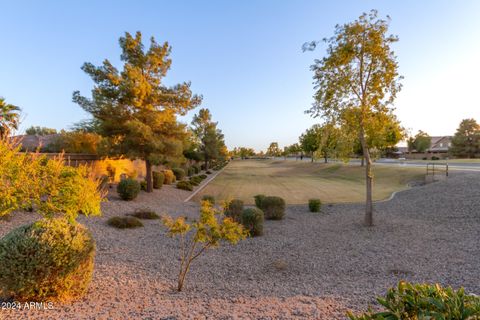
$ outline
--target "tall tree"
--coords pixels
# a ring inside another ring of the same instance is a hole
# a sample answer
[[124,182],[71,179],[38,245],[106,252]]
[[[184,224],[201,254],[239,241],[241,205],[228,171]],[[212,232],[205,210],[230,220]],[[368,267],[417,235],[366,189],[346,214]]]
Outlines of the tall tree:
[[267,156],[276,157],[280,156],[282,152],[281,151],[279,147],[278,142],[271,142],[269,146],[266,153]]
[[57,130],[53,128],[42,127],[38,126],[31,126],[25,130],[25,133],[28,135],[34,135],[43,136],[48,135],[57,134]]
[[19,125],[20,117],[20,108],[14,105],[6,103],[4,98],[0,97],[0,139],[5,138],[3,137],[9,136],[12,130],[17,130]]
[[459,157],[464,157],[473,158],[480,153],[480,126],[475,119],[465,119],[461,121],[461,122],[452,140],[452,145],[451,150],[452,155]]
[[200,151],[201,154],[205,163],[205,168],[208,169],[211,161],[216,159],[220,156],[220,152],[225,150],[224,136],[221,131],[222,130],[217,129],[217,122],[213,122],[209,109],[202,108],[192,121],[192,130],[197,138]]
[[431,144],[431,138],[427,133],[420,130],[415,136],[413,142],[413,149],[417,152],[421,153],[425,152],[430,148]]
[[320,145],[320,137],[319,126],[315,125],[310,128],[306,130],[306,132],[302,134],[299,138],[301,148],[305,153],[310,155],[311,156],[311,160],[313,163],[314,159],[314,153],[319,149]]
[[[378,134],[375,130],[379,127],[388,126],[395,120],[392,105],[401,86],[399,83],[398,64],[391,45],[399,40],[397,36],[387,35],[389,22],[378,18],[377,11],[373,10],[368,14],[363,14],[356,20],[350,23],[336,26],[334,37],[325,40],[327,47],[327,56],[320,60],[316,60],[311,68],[314,73],[314,81],[316,86],[315,101],[312,107],[308,112],[314,117],[321,116],[329,122],[338,123],[342,128],[357,135],[362,147],[366,163],[366,197],[365,224],[369,226],[373,225],[373,208],[372,195],[373,181],[372,158],[370,153],[372,146],[370,142]],[[313,50],[319,42],[314,42],[304,45],[304,50]]]
[[186,133],[185,126],[177,122],[177,115],[184,115],[190,110],[196,107],[201,103],[202,97],[192,94],[189,83],[185,82],[171,87],[165,86],[162,82],[168,71],[172,62],[169,56],[172,49],[168,43],[158,44],[152,36],[149,49],[145,51],[141,33],[137,32],[134,37],[128,32],[119,41],[122,52],[120,59],[124,63],[122,72],[114,67],[109,60],[105,60],[102,66],[97,67],[90,63],[85,63],[82,68],[92,79],[95,83],[91,99],[84,97],[77,91],[73,93],[73,100],[93,116],[96,129],[102,136],[106,137],[109,153],[114,156],[119,156],[123,155],[131,159],[145,159],[146,169],[147,192],[153,192],[152,175],[152,165],[171,160],[182,156],[182,140]]

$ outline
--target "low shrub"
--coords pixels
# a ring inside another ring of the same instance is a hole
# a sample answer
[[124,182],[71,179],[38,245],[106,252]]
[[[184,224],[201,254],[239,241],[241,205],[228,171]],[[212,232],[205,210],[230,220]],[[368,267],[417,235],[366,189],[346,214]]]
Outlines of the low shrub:
[[263,194],[259,194],[254,196],[255,204],[257,208],[262,209],[262,202],[263,200],[266,196]]
[[202,201],[206,201],[210,203],[212,205],[216,204],[215,203],[215,197],[211,195],[205,195],[202,197]]
[[108,192],[110,185],[110,177],[107,175],[103,175],[99,178],[98,179],[98,187],[97,189],[100,193],[105,194]]
[[0,292],[15,300],[24,301],[35,301],[58,300],[63,301],[79,297],[85,294],[92,277],[95,251],[95,243],[89,231],[82,225],[74,221],[70,222],[64,218],[49,218],[39,220],[31,224],[22,226],[13,230],[0,240]]
[[435,156],[431,156],[433,157],[430,159],[435,161],[436,160],[440,160],[440,158]]
[[261,209],[263,210],[265,217],[265,219],[270,220],[281,220],[284,218],[285,212],[285,202],[282,198],[274,196],[268,196],[262,199],[261,202]]
[[142,222],[137,218],[132,216],[124,216],[126,217],[114,216],[116,217],[112,217],[107,220],[107,224],[113,227],[120,229],[127,229],[141,227],[143,226]]
[[139,219],[143,219],[150,220],[159,219],[160,217],[157,213],[151,210],[147,209],[138,209],[133,213],[129,215]]
[[117,191],[121,199],[128,201],[135,199],[138,195],[141,189],[141,187],[140,183],[136,180],[131,178],[126,178],[128,179],[121,180],[117,186]]
[[202,174],[198,176],[203,180],[207,178],[208,176],[206,174]]
[[208,175],[213,173],[209,170],[207,170],[206,173]]
[[143,180],[141,181],[140,182],[140,188],[142,191],[146,191],[147,189],[147,181]]
[[190,177],[194,175],[196,172],[194,167],[193,166],[189,166],[191,167],[188,167],[187,171],[187,175]]
[[428,158],[426,157],[422,157],[422,160],[428,160]]
[[164,179],[164,184],[169,185],[175,182],[176,180],[176,178],[173,171],[171,170],[165,170],[163,171]]
[[153,172],[153,188],[156,189],[161,189],[161,188],[163,185],[165,177],[163,173],[162,172],[154,171]]
[[310,199],[309,202],[309,208],[310,212],[319,212],[321,207],[321,200],[319,199]]
[[186,175],[185,170],[181,168],[173,168],[172,170],[177,180],[179,181],[184,179]]
[[428,284],[411,284],[404,281],[399,281],[397,288],[390,288],[384,298],[377,298],[377,302],[387,310],[379,312],[375,312],[370,309],[362,315],[356,316],[350,312],[346,313],[351,320],[371,320],[390,319],[394,320],[407,319],[456,319],[454,320],[480,319],[480,296],[466,295],[463,288],[455,290],[450,287],[444,288],[437,284],[432,285]]
[[263,235],[263,230],[264,214],[262,210],[257,208],[246,208],[241,214],[241,222],[245,229],[249,231],[249,236],[259,236]]
[[179,181],[176,186],[179,189],[190,191],[193,191],[193,185],[188,181]]
[[241,217],[244,207],[244,203],[243,201],[238,199],[234,199],[227,204],[224,212],[225,216],[230,217],[236,222],[240,222]]
[[195,174],[196,174],[200,173],[201,169],[199,165],[197,164],[193,165],[192,164],[192,168],[194,169]]

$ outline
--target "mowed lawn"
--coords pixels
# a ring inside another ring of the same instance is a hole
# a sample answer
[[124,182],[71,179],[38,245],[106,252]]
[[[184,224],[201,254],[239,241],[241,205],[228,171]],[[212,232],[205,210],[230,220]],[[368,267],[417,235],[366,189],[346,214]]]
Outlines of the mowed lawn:
[[[243,200],[247,204],[254,204],[253,196],[257,194],[274,195],[283,197],[288,204],[306,204],[310,198],[319,198],[325,203],[354,202],[360,202],[365,200],[365,168],[356,165],[330,164],[304,162],[289,160],[285,161],[279,160],[237,160],[230,162],[223,172],[221,173],[192,199],[198,202],[203,195],[213,195],[219,200],[223,200],[236,198]],[[379,200],[388,198],[395,191],[406,189],[409,182],[422,179],[426,170],[422,168],[407,168],[403,167],[379,165],[374,167],[374,199]]]

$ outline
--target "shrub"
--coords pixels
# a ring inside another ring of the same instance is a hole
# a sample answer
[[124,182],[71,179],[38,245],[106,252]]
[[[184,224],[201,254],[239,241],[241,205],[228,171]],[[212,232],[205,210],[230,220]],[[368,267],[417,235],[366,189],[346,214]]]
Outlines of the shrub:
[[117,216],[113,217],[112,217],[107,220],[107,224],[113,227],[120,229],[124,229],[129,228],[127,229],[133,228],[142,227],[143,225],[141,221],[138,218],[130,216],[123,217]]
[[107,175],[102,175],[98,180],[98,188],[97,188],[100,193],[105,194],[108,192],[110,184],[109,185],[110,179],[111,178]]
[[230,217],[236,222],[240,222],[243,209],[244,209],[244,203],[243,201],[238,199],[234,199],[227,204],[225,208],[225,216]]
[[209,170],[207,170],[206,173],[208,175],[213,173]]
[[309,208],[310,212],[319,212],[321,207],[321,200],[319,199],[310,199],[309,202]]
[[261,202],[261,206],[263,211],[265,215],[265,218],[269,220],[281,220],[284,218],[285,210],[285,202],[282,198],[274,196],[266,196]]
[[159,219],[160,217],[157,213],[151,210],[147,209],[138,209],[133,213],[129,215],[139,219],[144,219],[148,220]]
[[135,199],[138,195],[140,191],[141,187],[140,183],[136,180],[135,179],[127,178],[128,179],[121,180],[117,186],[117,191],[121,199],[128,201]]
[[203,180],[207,178],[208,176],[206,174],[202,174],[198,176]]
[[440,160],[440,158],[436,156],[432,156],[431,160]]
[[165,170],[163,171],[164,179],[164,184],[170,185],[176,181],[176,178],[172,170]]
[[202,197],[202,201],[204,201],[208,202],[212,205],[216,204],[215,203],[215,197],[211,195],[205,195]]
[[[246,233],[243,227],[239,224],[228,218],[222,219],[216,217],[222,214],[213,208],[211,203],[207,201],[203,201],[201,205],[200,216],[197,222],[190,224],[186,223],[185,218],[181,217],[174,219],[169,216],[164,217],[163,222],[168,230],[168,235],[172,237],[179,235],[181,237],[180,258],[181,262],[177,285],[177,290],[182,291],[184,282],[193,260],[209,249],[217,247],[224,241],[234,244],[246,238]],[[193,230],[193,235],[189,237],[186,235]]]
[[194,167],[193,166],[189,166],[191,167],[188,167],[187,171],[187,175],[190,177],[194,175],[196,172]]
[[179,181],[176,186],[177,186],[178,190],[179,189],[190,191],[193,191],[193,185],[188,181]]
[[196,174],[200,173],[201,169],[199,165],[197,164],[193,165],[192,164],[192,168],[194,169],[195,174]]
[[179,181],[184,179],[186,175],[185,170],[181,168],[174,168],[172,169],[174,176],[175,174],[176,180],[178,180]]
[[191,184],[195,186],[198,186],[202,181],[202,179],[198,176],[192,176],[194,177],[190,177],[190,180],[189,178]]
[[206,170],[206,165],[205,164],[201,164],[201,167],[200,165],[201,170]]
[[263,229],[264,215],[263,211],[257,208],[248,208],[242,211],[241,218],[241,222],[245,229],[249,231],[249,236],[259,236],[263,235]]
[[0,240],[0,292],[10,295],[15,300],[25,301],[66,300],[82,296],[86,292],[92,277],[95,251],[95,243],[89,231],[83,226],[75,221],[70,222],[63,217],[42,219],[32,224],[22,226],[12,231]]
[[422,160],[428,160],[428,158],[426,157],[422,157]]
[[259,194],[254,196],[255,204],[257,208],[262,209],[262,202],[263,200],[266,196],[263,194]]
[[156,189],[161,189],[161,188],[163,185],[165,177],[163,173],[162,172],[154,171],[153,172],[153,188]]
[[140,181],[140,188],[142,191],[146,191],[147,189],[147,182],[145,180],[141,180],[143,181]]
[[384,298],[378,298],[377,301],[387,310],[379,312],[374,312],[370,309],[364,315],[356,316],[349,312],[347,315],[352,320],[409,319],[453,319],[457,320],[476,319],[480,319],[480,296],[466,295],[463,288],[455,290],[450,287],[444,288],[437,284],[433,285],[427,284],[411,284],[404,281],[399,281],[397,288],[390,288]]

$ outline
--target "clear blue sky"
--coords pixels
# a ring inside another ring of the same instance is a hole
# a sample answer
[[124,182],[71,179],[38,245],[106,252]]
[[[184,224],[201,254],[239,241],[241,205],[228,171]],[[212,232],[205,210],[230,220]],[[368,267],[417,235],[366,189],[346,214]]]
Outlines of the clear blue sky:
[[[146,39],[154,35],[158,42],[168,41],[173,47],[173,66],[166,80],[167,85],[186,80],[192,82],[193,91],[204,95],[203,107],[209,108],[225,134],[228,147],[248,146],[264,150],[271,141],[278,141],[281,146],[294,143],[302,132],[317,121],[304,114],[313,100],[312,72],[308,69],[314,58],[324,55],[323,47],[314,52],[302,53],[301,46],[304,42],[332,36],[335,24],[350,21],[373,8],[392,17],[391,31],[401,38],[395,47],[404,81],[404,87],[396,103],[397,113],[404,126],[415,132],[420,128],[433,135],[453,134],[461,119],[472,116],[480,121],[480,107],[478,102],[480,43],[480,1],[308,1],[304,0],[210,1],[17,1],[0,3],[0,95],[23,109],[22,131],[31,125],[65,128],[89,116],[70,100],[74,89],[89,95],[93,83],[79,68],[86,61],[99,65],[105,57],[115,63],[119,62],[118,38],[126,31],[133,33],[140,29]],[[191,114],[183,120],[190,121]]]

